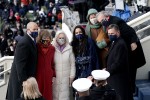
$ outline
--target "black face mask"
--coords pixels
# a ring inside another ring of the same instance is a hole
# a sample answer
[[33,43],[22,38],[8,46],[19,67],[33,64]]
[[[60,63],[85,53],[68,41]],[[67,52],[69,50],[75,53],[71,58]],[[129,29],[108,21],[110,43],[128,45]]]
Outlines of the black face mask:
[[101,21],[102,26],[108,27],[109,24],[108,20],[104,19]]
[[49,42],[51,41],[45,40],[41,40],[41,43],[44,44]]

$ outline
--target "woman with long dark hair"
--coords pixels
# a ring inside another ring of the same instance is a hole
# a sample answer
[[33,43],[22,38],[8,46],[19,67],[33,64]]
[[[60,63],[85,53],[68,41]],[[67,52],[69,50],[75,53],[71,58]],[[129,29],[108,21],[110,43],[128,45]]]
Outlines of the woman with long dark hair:
[[76,70],[76,74],[75,79],[80,78],[84,78],[88,77],[91,73],[91,71],[95,69],[99,69],[100,68],[99,63],[99,62],[95,46],[94,41],[86,35],[84,28],[83,28],[80,26],[76,26],[73,32],[73,39],[71,43],[75,57]]

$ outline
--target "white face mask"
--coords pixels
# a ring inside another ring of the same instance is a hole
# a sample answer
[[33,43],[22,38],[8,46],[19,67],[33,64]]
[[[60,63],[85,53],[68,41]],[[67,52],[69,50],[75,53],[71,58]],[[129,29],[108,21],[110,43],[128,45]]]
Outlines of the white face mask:
[[90,18],[90,22],[94,25],[98,22],[96,18],[92,18],[91,20]]
[[61,38],[58,38],[57,41],[59,45],[64,45],[65,43],[65,39]]

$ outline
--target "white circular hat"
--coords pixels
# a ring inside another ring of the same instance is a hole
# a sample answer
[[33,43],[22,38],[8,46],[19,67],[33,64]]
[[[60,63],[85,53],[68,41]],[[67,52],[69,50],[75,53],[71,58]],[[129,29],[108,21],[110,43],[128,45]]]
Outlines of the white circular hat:
[[92,85],[92,84],[91,80],[90,80],[86,78],[80,78],[76,80],[72,83],[73,88],[77,90],[79,92],[83,92],[89,90],[89,89]]
[[110,75],[110,73],[108,71],[104,70],[93,70],[91,73],[94,79],[99,80],[106,80]]

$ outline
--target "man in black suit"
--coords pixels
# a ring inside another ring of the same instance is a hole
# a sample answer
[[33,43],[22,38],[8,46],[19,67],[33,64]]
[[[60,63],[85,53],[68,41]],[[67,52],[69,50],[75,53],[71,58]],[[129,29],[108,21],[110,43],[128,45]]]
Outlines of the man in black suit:
[[132,90],[133,94],[135,91],[135,83],[137,68],[141,67],[141,66],[145,65],[146,62],[142,47],[139,39],[136,34],[135,30],[131,27],[129,25],[128,26],[126,22],[119,18],[114,16],[109,15],[107,12],[103,11],[102,11],[97,14],[97,18],[98,22],[100,22],[104,27],[104,28],[108,29],[106,28],[111,24],[117,24],[119,27],[120,31],[120,35],[124,40],[126,44],[128,49],[129,65],[130,76],[131,78]]
[[6,98],[8,100],[15,100],[20,97],[20,95],[22,91],[22,83],[30,77],[34,77],[35,76],[37,61],[37,50],[35,42],[35,40],[38,34],[38,28],[37,24],[33,22],[29,22],[27,25],[27,34],[24,35],[22,39],[18,42],[15,52],[13,64],[12,65],[10,77],[8,87]]
[[107,65],[106,69],[110,74],[110,76],[107,81],[108,81],[108,83],[112,88],[116,90],[116,92],[119,96],[120,99],[118,100],[133,100],[133,96],[132,96],[130,80],[129,76],[129,68],[128,55],[128,51],[127,46],[124,40],[120,37],[120,33],[119,28],[116,24],[112,24],[108,26],[108,36],[111,42],[110,48],[109,49],[108,54],[106,58]]

